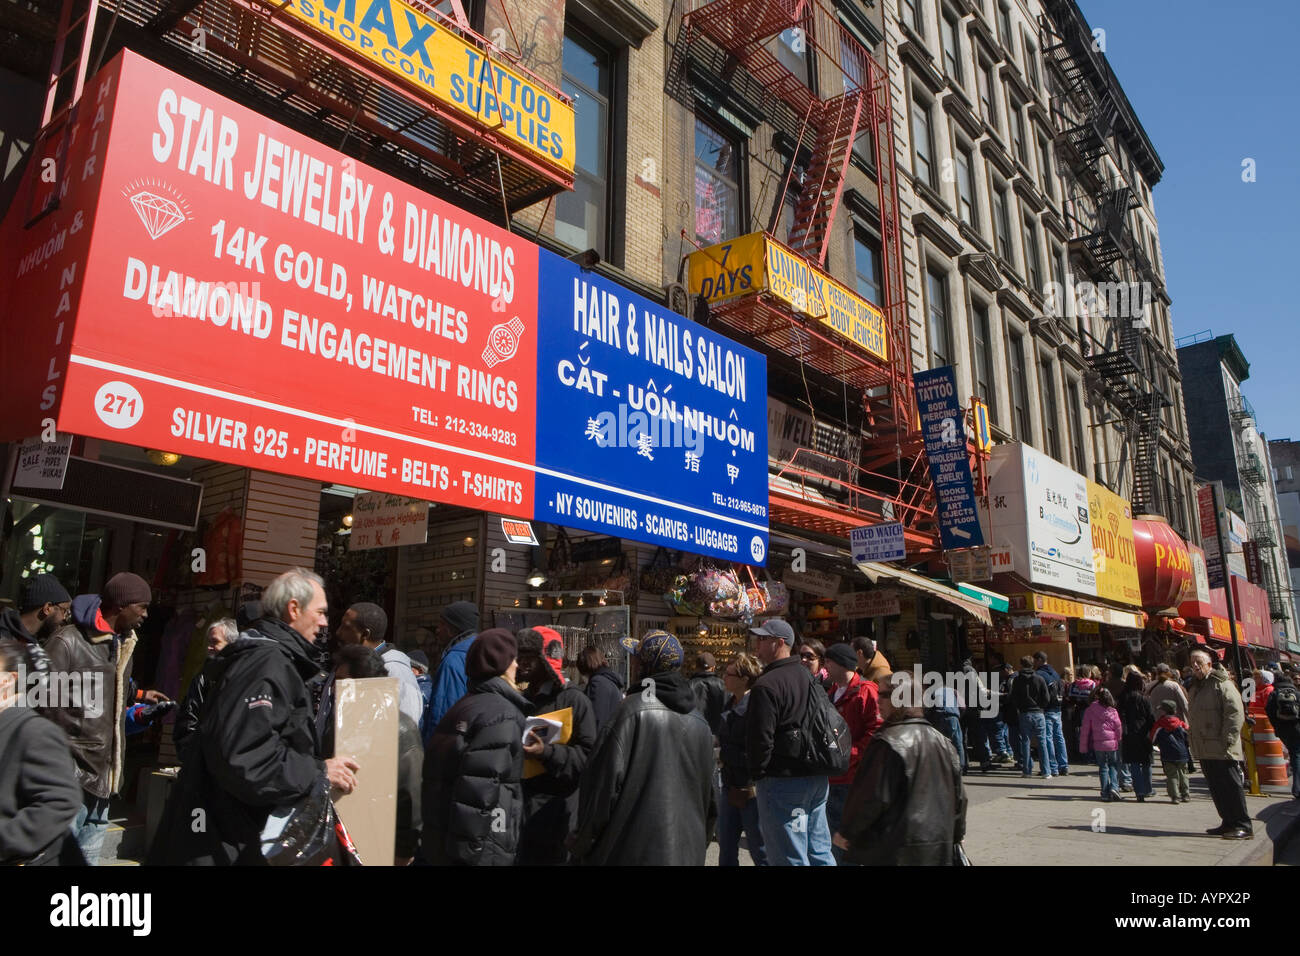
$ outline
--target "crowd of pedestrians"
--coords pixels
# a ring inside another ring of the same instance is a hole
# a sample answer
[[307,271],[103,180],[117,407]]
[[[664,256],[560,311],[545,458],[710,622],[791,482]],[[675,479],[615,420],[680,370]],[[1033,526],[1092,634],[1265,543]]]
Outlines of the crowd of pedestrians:
[[[552,628],[480,629],[477,606],[459,601],[442,610],[438,627],[444,649],[437,664],[391,646],[384,609],[362,602],[344,609],[323,655],[321,638],[329,610],[321,577],[297,568],[272,581],[258,601],[207,627],[207,658],[182,700],[173,732],[180,765],[149,862],[198,865],[263,864],[288,827],[366,778],[366,754],[337,753],[332,729],[338,680],[384,676],[397,679],[399,718],[394,862],[399,865],[702,865],[716,833],[720,866],[738,866],[742,840],[755,865],[960,864],[965,824],[964,774],[1000,766],[1049,779],[1095,763],[1103,801],[1152,798],[1157,754],[1171,803],[1190,800],[1189,775],[1199,760],[1222,824],[1209,832],[1238,840],[1253,835],[1243,793],[1241,730],[1248,717],[1237,684],[1213,654],[1195,651],[1188,670],[1078,667],[1058,675],[1042,652],[1005,667],[991,688],[964,662],[967,693],[922,694],[910,673],[895,673],[871,638],[824,646],[777,617],[751,629],[750,650],[722,663],[704,652],[687,678],[682,644],[665,631],[651,631],[635,644],[626,681],[595,646],[573,656],[582,686],[567,679],[564,639]],[[121,789],[124,736],[148,726],[177,704],[132,682],[131,659],[153,595],[139,576],[120,572],[97,594],[73,598],[48,574],[29,580],[19,606],[0,615],[0,863],[98,863],[111,799]],[[1289,673],[1257,672],[1258,699],[1299,767],[1300,697]],[[53,701],[43,708],[16,706],[27,682],[90,674],[105,688],[101,697]],[[336,864],[356,859],[340,827],[325,857]]]

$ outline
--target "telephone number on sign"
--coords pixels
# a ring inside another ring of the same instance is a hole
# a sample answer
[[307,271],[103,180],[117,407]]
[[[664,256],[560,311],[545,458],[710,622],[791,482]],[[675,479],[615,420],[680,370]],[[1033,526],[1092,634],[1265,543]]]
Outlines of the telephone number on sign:
[[514,447],[517,443],[517,437],[516,433],[494,426],[489,426],[454,416],[446,415],[444,419],[444,426],[447,431],[485,439],[496,443]]
[[720,500],[718,503],[722,504],[731,509],[760,517],[767,517],[767,506],[762,505],[749,501],[729,496],[725,497],[719,496]]

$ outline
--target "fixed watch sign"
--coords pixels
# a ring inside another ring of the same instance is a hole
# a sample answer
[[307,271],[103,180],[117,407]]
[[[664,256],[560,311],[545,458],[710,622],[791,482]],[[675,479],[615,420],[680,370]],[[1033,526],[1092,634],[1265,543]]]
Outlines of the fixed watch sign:
[[984,540],[978,517],[973,475],[970,468],[963,414],[957,400],[956,374],[953,367],[945,366],[913,374],[923,437],[936,499],[943,549],[948,550],[981,546]]
[[850,529],[850,539],[852,559],[855,564],[865,562],[886,562],[904,560],[906,556],[906,550],[903,526],[901,522],[889,522]]

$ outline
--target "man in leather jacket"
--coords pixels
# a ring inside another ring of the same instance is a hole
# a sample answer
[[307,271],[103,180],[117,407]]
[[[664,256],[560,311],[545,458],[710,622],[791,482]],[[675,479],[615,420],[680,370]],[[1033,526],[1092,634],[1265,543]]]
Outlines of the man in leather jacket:
[[682,649],[676,638],[662,631],[650,631],[639,644],[633,690],[601,733],[580,787],[578,827],[571,849],[578,862],[585,865],[705,865],[707,847],[716,817],[713,739],[689,683],[681,673]]
[[80,700],[56,701],[40,712],[66,732],[84,799],[73,828],[78,843],[88,863],[97,866],[108,825],[109,799],[122,785],[126,708],[138,698],[152,702],[167,699],[156,691],[137,692],[131,680],[132,658],[137,641],[135,627],[146,619],[151,593],[148,583],[133,573],[121,572],[108,579],[99,595],[80,595],[71,602],[71,620],[52,634],[42,647],[48,659],[52,686],[80,686]]
[[906,672],[895,673],[880,694],[880,709],[886,720],[869,744],[848,795],[840,828],[833,838],[835,845],[845,851],[851,862],[863,865],[952,865],[955,845],[964,838],[966,804],[959,758],[951,742],[925,720],[920,703],[920,690]]

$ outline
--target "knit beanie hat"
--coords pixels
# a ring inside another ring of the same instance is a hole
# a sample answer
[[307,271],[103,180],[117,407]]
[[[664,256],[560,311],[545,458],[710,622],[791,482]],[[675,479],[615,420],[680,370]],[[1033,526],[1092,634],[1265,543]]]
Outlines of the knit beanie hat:
[[71,602],[71,596],[61,584],[52,574],[44,573],[33,576],[27,583],[22,593],[20,612],[24,613],[41,607],[48,603],[54,605]]
[[468,678],[476,680],[484,680],[503,675],[518,655],[518,646],[514,635],[504,628],[491,628],[480,633],[470,645],[466,657],[466,673]]
[[441,617],[447,624],[453,636],[457,636],[466,632],[479,630],[479,612],[477,606],[471,602],[465,601],[457,601],[447,606],[442,612]]
[[683,662],[683,649],[677,638],[662,630],[655,630],[645,634],[638,647],[637,654],[646,675],[651,675],[680,668]]
[[833,662],[851,671],[857,667],[857,654],[849,644],[837,643],[827,649],[826,660]]
[[152,599],[150,586],[142,577],[130,572],[120,572],[108,580],[102,590],[100,596],[104,605],[113,608],[123,608],[136,603],[149,604]]

